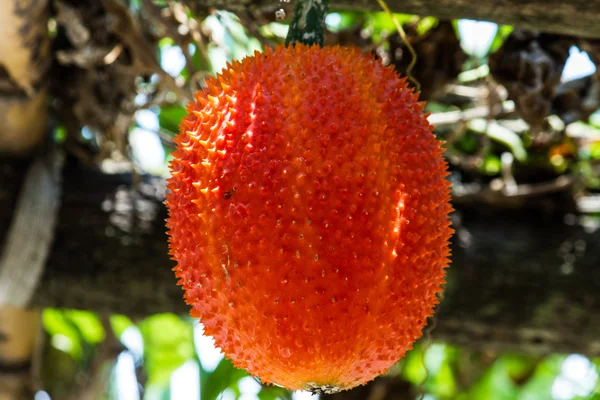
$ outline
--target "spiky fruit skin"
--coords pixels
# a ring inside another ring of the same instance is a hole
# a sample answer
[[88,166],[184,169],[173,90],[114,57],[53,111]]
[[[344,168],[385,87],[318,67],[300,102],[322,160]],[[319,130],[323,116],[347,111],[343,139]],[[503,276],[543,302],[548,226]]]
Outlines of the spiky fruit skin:
[[297,46],[281,47],[234,63],[208,82],[208,88],[196,94],[196,102],[189,105],[176,142],[168,185],[170,251],[177,263],[175,271],[194,316],[200,318],[207,333],[234,363],[264,381],[292,389],[341,390],[365,383],[395,364],[420,336],[427,318],[431,315],[448,265],[451,211],[446,163],[417,97],[394,71],[354,49]]

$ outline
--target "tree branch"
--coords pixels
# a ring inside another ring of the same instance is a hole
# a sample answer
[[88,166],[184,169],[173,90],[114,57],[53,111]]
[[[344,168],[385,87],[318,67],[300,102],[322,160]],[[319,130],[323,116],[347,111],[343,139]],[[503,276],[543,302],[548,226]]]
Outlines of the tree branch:
[[[453,0],[388,0],[387,3],[393,12],[413,14],[425,16],[433,16],[443,19],[454,19],[465,18],[483,20],[541,31],[592,38],[600,38],[600,26],[596,23],[600,17],[600,0],[487,0],[475,1]],[[201,4],[207,7],[215,7],[229,9],[233,11],[246,9],[252,7],[270,10],[280,8],[282,3],[273,2],[265,0],[202,0]],[[331,0],[331,11],[340,10],[359,10],[382,11],[376,1],[366,0]]]

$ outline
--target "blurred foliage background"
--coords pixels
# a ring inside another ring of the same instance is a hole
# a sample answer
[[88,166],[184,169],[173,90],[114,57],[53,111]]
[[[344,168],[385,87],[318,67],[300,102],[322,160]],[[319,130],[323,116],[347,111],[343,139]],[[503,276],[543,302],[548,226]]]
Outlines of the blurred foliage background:
[[[85,311],[46,309],[43,316],[46,333],[41,381],[44,390],[37,393],[35,399],[116,399],[181,400],[185,399],[220,400],[319,399],[318,395],[302,392],[292,392],[273,386],[262,386],[257,379],[236,368],[214,348],[212,339],[202,335],[202,326],[195,320],[170,314],[153,315],[134,324],[128,317],[117,315],[103,318]],[[363,399],[498,399],[555,400],[600,399],[598,376],[600,369],[600,358],[591,360],[581,355],[554,354],[534,355],[470,350],[436,342],[434,330],[431,338],[426,338],[417,343],[412,351],[386,374],[367,386],[337,395],[321,397]]]
[[[600,206],[597,201],[600,188],[600,123],[597,64],[600,60],[600,46],[592,41],[519,30],[511,27],[469,20],[441,21],[431,17],[397,14],[418,56],[413,75],[419,82],[438,136],[446,141],[455,201],[476,199],[502,205],[525,201],[532,194],[569,190],[569,200],[588,216],[590,225],[600,226]],[[281,10],[261,13],[200,9],[195,2],[148,0],[85,2],[62,0],[53,2],[53,16],[49,25],[56,56],[51,69],[57,141],[84,163],[100,165],[105,172],[130,171],[166,176],[173,138],[192,92],[202,88],[204,78],[219,72],[230,61],[283,42],[288,28],[290,5],[281,1]],[[45,334],[39,377],[41,390],[34,399],[90,399],[147,400],[318,399],[306,393],[291,393],[278,387],[265,387],[223,358],[197,322],[184,316],[161,314],[134,321],[122,315],[99,315],[82,311],[47,309],[43,314]],[[542,400],[600,399],[600,360],[573,354],[527,355],[458,348],[436,341],[434,328],[403,360],[371,385],[337,397],[361,399],[513,399]],[[384,12],[332,12],[327,17],[326,43],[357,46],[404,73],[411,60],[389,17]]]

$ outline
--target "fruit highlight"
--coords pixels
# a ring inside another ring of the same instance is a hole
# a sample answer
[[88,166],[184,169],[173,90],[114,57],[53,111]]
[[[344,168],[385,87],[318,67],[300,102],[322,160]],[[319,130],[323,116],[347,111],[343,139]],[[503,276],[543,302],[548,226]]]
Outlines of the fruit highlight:
[[451,235],[448,173],[440,142],[434,136],[418,97],[394,71],[356,49],[297,45],[262,52],[228,66],[195,95],[196,101],[188,105],[171,163],[167,200],[171,256],[176,260],[175,273],[185,292],[186,302],[228,358],[265,382],[320,393],[337,392],[368,382],[397,362],[419,337],[438,300],[449,257],[448,241]]

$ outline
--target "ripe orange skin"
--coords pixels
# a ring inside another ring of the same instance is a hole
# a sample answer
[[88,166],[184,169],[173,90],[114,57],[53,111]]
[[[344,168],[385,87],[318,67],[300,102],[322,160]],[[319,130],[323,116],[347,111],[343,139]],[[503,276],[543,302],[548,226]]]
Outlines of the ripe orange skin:
[[310,47],[298,44],[294,47],[279,47],[234,63],[208,82],[208,89],[197,93],[181,126],[168,185],[170,251],[177,263],[176,273],[194,317],[198,317],[227,357],[260,379],[292,389],[335,391],[366,383],[392,366],[412,347],[433,310],[448,265],[451,211],[447,168],[440,143],[435,138],[417,97],[394,71],[355,49]]

